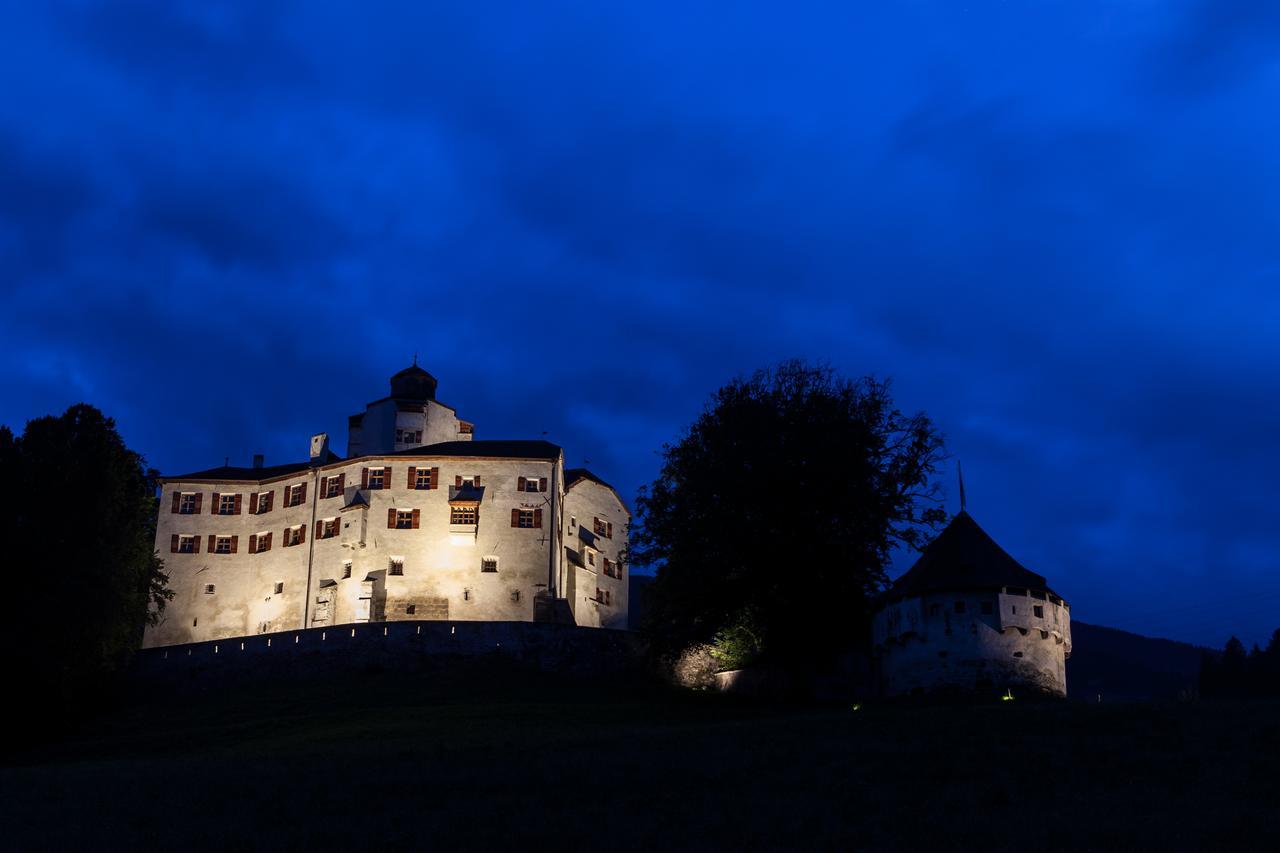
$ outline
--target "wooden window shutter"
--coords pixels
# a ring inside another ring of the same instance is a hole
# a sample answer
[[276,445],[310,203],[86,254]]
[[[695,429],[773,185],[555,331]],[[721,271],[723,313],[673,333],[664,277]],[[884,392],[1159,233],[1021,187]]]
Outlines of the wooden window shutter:
[[542,509],[538,508],[533,511],[534,517],[534,528],[541,528],[542,524],[541,522],[542,518]]
[[201,511],[202,503],[202,493],[196,493],[195,498],[194,513],[198,515]]
[[345,472],[338,475],[338,488],[340,496],[345,492]]
[[200,536],[193,536],[193,553],[200,553]]
[[306,531],[307,529],[305,525],[301,525],[299,528],[299,536],[298,543],[301,544],[305,542]]
[[388,516],[387,527],[392,530],[396,525],[396,509],[392,507],[388,509]]
[[211,534],[208,537],[208,552],[213,555],[215,552],[216,539],[215,535]]
[[248,553],[253,554],[257,553],[257,534],[251,534],[249,538],[249,542]]
[[305,504],[307,499],[307,488],[308,484],[304,482],[301,489],[301,495],[299,503],[301,504]]
[[234,497],[234,514],[238,515],[242,514],[242,494],[238,493]]
[[408,467],[407,488],[412,489],[416,488],[416,478],[417,468],[413,466]]
[[211,514],[220,514],[220,493],[214,492],[212,493],[211,508]]
[[517,489],[522,492],[526,490],[526,486],[527,482],[525,477],[521,476],[518,479],[518,484]]
[[230,552],[233,554],[237,553],[238,547],[238,535],[232,535],[231,538],[230,548]]
[[479,487],[482,485],[481,478],[478,474],[474,478],[474,486]]
[[462,480],[462,476],[460,474],[455,476],[455,487],[460,488],[463,484]]
[[320,479],[320,490],[319,494],[322,498],[327,497],[329,493],[328,486],[329,476],[325,476]]
[[439,484],[439,467],[431,467],[430,483],[429,488],[434,489],[438,488]]
[[171,535],[171,553],[177,553],[179,546],[179,535],[175,533]]
[[420,509],[416,508],[412,510],[412,529],[419,529],[420,523]]
[[392,489],[392,483],[391,479],[393,470],[389,465],[383,468],[383,489]]
[[511,527],[515,528],[519,526],[519,518],[520,510],[517,508],[513,508],[511,511]]
[[256,492],[250,494],[250,507],[249,514],[257,514],[259,507],[259,496]]
[[178,491],[174,491],[172,495],[172,502],[171,513],[178,513],[180,509],[181,493]]
[[612,522],[606,522],[606,538],[612,538],[613,534],[613,527]]
[[366,490],[368,489],[369,469],[366,467],[362,469],[362,483],[361,487]]
[[317,540],[322,538],[324,529],[324,524],[323,520],[317,520],[315,530],[315,536]]
[[265,512],[269,512],[273,510],[274,494],[274,490],[265,493],[266,508],[261,511]]
[[270,550],[272,543],[273,532],[267,532],[265,539],[265,544],[261,544],[260,550]]
[[547,492],[548,479],[544,477],[539,479],[539,492]]

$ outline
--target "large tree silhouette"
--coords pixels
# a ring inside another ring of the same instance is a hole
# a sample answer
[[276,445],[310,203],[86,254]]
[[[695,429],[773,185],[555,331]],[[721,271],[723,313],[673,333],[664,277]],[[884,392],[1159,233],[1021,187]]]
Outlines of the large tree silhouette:
[[8,621],[16,631],[3,651],[10,684],[23,688],[23,708],[44,714],[73,711],[92,700],[114,674],[120,672],[139,645],[144,623],[155,618],[169,597],[162,563],[154,551],[156,508],[154,473],[147,470],[141,456],[126,447],[112,421],[91,405],[71,406],[64,414],[31,420],[20,437],[0,426],[0,525],[6,550],[2,568],[11,594]]
[[677,444],[664,446],[662,474],[640,494],[630,557],[633,563],[659,567],[648,603],[647,630],[660,649],[670,652],[720,636],[740,663],[744,640],[765,658],[794,662],[862,646],[867,640],[871,598],[886,582],[885,570],[895,545],[920,546],[931,530],[946,519],[931,478],[942,455],[943,441],[926,414],[905,415],[894,407],[887,383],[870,378],[849,382],[828,369],[793,361],[732,382],[715,393],[706,409]]

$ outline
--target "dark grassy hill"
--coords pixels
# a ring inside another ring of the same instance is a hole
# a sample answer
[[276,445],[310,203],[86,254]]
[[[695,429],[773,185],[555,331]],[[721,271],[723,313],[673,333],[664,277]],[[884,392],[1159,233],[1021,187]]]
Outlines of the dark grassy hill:
[[55,746],[32,747],[0,768],[0,818],[6,850],[51,849],[205,850],[380,849],[477,850],[481,849],[740,850],[1221,850],[1272,849],[1280,824],[1280,705],[1009,703],[969,707],[805,707],[753,704],[714,694],[681,693],[650,686],[593,686],[528,674],[487,661],[470,661],[455,672],[369,673],[239,689],[139,696]]

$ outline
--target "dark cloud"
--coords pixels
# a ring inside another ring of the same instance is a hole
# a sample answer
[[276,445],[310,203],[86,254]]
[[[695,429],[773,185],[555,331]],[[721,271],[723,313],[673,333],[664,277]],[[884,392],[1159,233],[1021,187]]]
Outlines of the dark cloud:
[[1057,8],[991,2],[788,10],[541,5],[538,10],[404,6],[378,14],[326,4],[259,4],[222,12],[200,3],[80,3],[16,7],[0,39],[0,259],[4,260],[0,421],[15,423],[85,398],[116,416],[128,439],[164,470],[199,468],[263,451],[274,461],[299,458],[312,431],[345,435],[345,417],[384,392],[387,377],[416,352],[441,381],[440,394],[489,437],[549,436],[630,494],[657,472],[656,450],[681,432],[723,381],[791,355],[829,362],[847,374],[891,376],[902,407],[929,411],[966,467],[971,507],[998,538],[1074,600],[1079,617],[1219,644],[1229,630],[1260,640],[1276,626],[1263,609],[1205,615],[1195,603],[1226,587],[1280,596],[1269,490],[1280,476],[1277,356],[1276,132],[1265,81],[1278,21],[1267,4],[1195,4],[1165,17],[1091,1]]

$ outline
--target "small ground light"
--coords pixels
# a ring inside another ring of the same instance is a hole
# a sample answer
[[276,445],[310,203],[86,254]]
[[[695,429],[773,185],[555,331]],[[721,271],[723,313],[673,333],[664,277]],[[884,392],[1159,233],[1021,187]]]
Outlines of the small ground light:
[[856,703],[852,705],[851,710],[854,711],[859,711],[862,707],[860,703]]
[[1012,693],[1011,688],[1007,688],[1005,694],[1001,696],[1001,701],[1013,701],[1015,698]]

